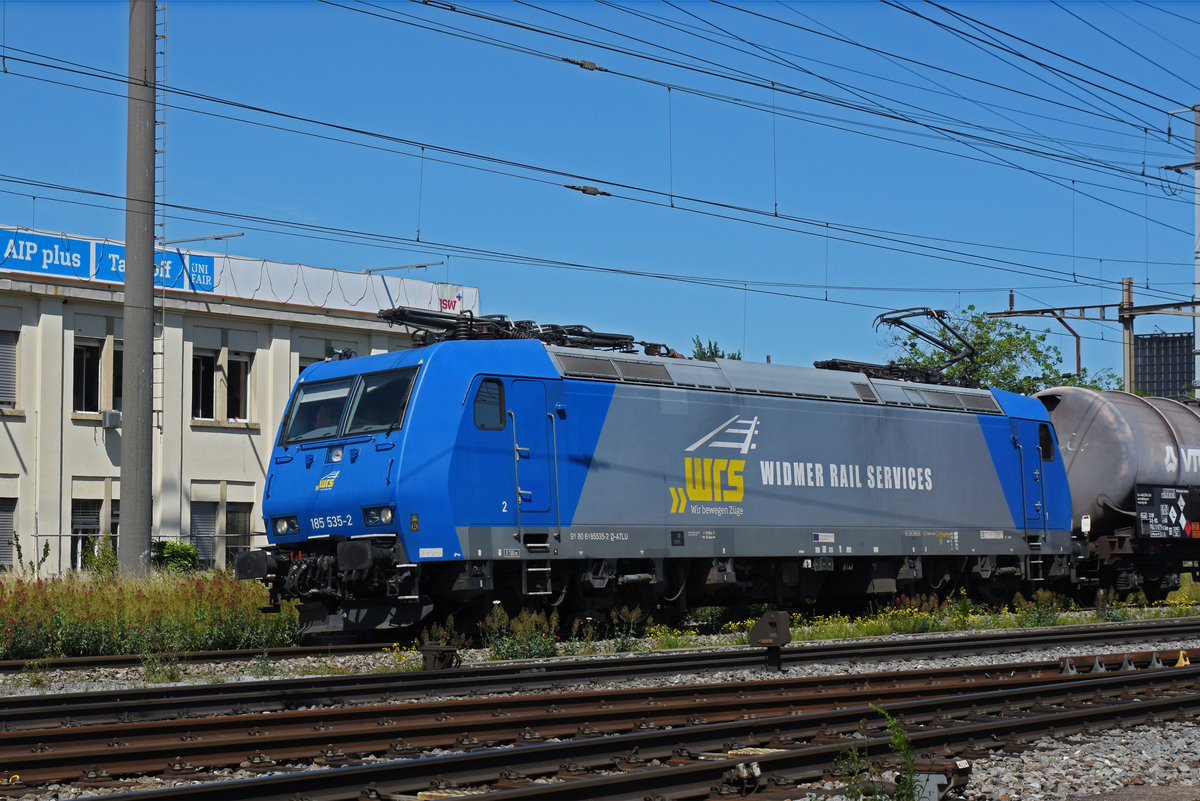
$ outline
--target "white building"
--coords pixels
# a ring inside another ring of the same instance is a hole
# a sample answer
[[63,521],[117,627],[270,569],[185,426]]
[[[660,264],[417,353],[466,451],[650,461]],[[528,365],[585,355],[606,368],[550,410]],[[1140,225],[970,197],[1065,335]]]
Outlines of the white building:
[[[263,532],[260,504],[271,447],[292,385],[304,366],[347,350],[363,355],[411,346],[409,335],[376,319],[378,310],[394,305],[478,312],[478,289],[384,275],[307,267],[207,253],[173,250],[156,258],[153,414],[153,537],[196,543],[205,562],[224,567],[228,552],[246,548]],[[42,576],[80,567],[83,556],[106,534],[119,534],[124,247],[118,242],[0,227],[0,569],[14,564],[18,548],[25,562],[38,561],[48,546]]]

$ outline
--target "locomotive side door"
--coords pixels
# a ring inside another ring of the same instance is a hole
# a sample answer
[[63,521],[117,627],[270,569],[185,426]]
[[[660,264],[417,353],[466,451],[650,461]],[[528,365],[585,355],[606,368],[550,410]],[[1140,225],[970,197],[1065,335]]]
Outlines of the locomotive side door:
[[1029,543],[1040,542],[1045,533],[1047,520],[1044,460],[1053,459],[1053,447],[1048,424],[1014,418],[1010,419],[1013,445],[1017,451],[1020,467],[1023,515],[1024,520],[1016,522],[1023,525]]
[[550,511],[552,507],[550,471],[551,459],[550,421],[548,414],[545,385],[540,380],[514,379],[509,388],[506,413],[512,430],[514,456],[517,506],[520,514]]

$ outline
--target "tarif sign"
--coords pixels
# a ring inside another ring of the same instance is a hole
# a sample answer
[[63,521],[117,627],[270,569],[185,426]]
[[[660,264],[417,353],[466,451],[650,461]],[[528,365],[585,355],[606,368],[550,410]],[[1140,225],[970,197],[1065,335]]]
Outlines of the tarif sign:
[[[125,247],[120,244],[0,229],[0,269],[50,276],[117,283],[124,283]],[[213,292],[215,284],[214,261],[211,256],[197,256],[175,251],[155,251],[155,286],[201,292]]]

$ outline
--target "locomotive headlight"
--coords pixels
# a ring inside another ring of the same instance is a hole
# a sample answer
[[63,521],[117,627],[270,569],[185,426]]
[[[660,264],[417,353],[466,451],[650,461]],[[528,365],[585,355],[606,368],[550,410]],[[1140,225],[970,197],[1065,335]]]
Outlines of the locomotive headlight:
[[389,506],[382,506],[364,509],[364,515],[366,526],[377,526],[390,525],[393,520],[393,509]]
[[298,519],[295,517],[282,517],[275,519],[274,525],[276,533],[280,535],[299,532]]
[[334,463],[342,461],[344,453],[343,447],[339,446],[335,446],[330,449],[329,454],[329,461]]

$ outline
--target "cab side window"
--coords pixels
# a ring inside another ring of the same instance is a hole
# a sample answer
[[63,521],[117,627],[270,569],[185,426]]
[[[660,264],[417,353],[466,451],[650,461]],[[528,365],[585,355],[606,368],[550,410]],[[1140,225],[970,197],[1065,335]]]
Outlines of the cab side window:
[[474,399],[473,405],[475,426],[484,430],[501,430],[505,428],[504,398],[504,391],[503,384],[500,380],[492,378],[485,378],[481,382]]
[[1051,462],[1055,460],[1055,448],[1049,425],[1044,424],[1039,424],[1039,448],[1043,462]]

